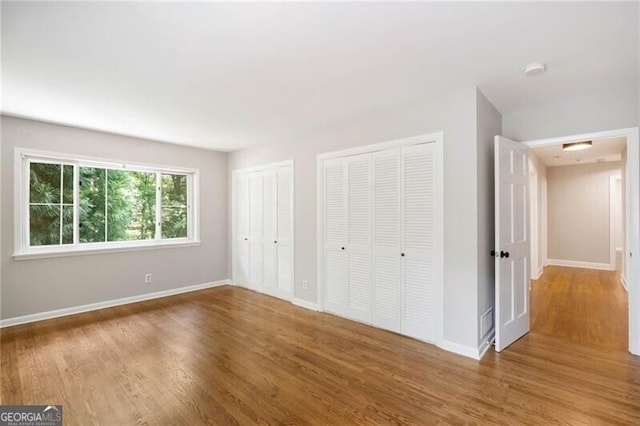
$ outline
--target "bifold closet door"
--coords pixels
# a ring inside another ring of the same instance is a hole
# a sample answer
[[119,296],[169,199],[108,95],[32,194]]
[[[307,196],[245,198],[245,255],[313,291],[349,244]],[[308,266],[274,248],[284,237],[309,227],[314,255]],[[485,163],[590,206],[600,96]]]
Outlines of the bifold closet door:
[[249,182],[248,175],[244,173],[235,175],[235,242],[234,265],[234,281],[239,284],[248,287],[250,270],[249,260],[250,258],[250,247],[249,238],[250,234],[249,227]]
[[[276,235],[273,241],[276,248],[276,258],[277,266],[275,267],[276,277],[276,287],[280,297],[287,298],[291,297],[293,290],[293,206],[293,171],[292,166],[288,165],[275,168],[275,174],[276,214]],[[266,241],[266,244],[272,241]]]
[[438,294],[436,284],[438,279],[435,266],[437,237],[435,228],[436,188],[436,169],[435,142],[401,148],[401,180],[402,188],[401,217],[403,287],[402,292],[402,334],[432,342],[436,341],[436,301],[434,297]]
[[393,149],[373,153],[372,165],[373,187],[373,288],[374,295],[373,306],[373,324],[378,327],[397,332],[401,332],[401,294],[402,280],[400,207],[401,203],[401,185],[400,176],[401,170],[400,149]]
[[248,177],[249,187],[249,252],[249,288],[256,290],[262,290],[263,274],[263,177],[261,172],[251,172]]

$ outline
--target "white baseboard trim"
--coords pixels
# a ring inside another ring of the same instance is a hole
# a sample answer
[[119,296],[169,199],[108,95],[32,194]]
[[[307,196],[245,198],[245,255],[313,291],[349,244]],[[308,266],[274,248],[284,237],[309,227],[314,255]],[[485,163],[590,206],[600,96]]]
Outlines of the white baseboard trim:
[[457,343],[445,340],[440,341],[436,344],[440,348],[447,351],[471,358],[476,360],[480,360],[480,353],[479,348],[476,348],[459,344]]
[[483,341],[478,350],[479,354],[477,355],[479,355],[478,359],[482,359],[489,349],[490,348],[495,337],[495,329],[492,329],[487,335],[486,339]]
[[315,311],[320,311],[318,304],[316,303],[309,302],[305,300],[299,298],[293,297],[290,302],[294,304],[295,305],[304,308]]
[[611,271],[615,270],[615,265],[611,265],[607,263],[598,263],[578,261],[569,260],[553,259],[548,259],[548,265],[571,267],[591,269]]
[[620,279],[620,281],[623,287],[627,292],[629,291],[627,283],[625,278],[624,275],[621,274]]
[[230,280],[226,279],[217,281],[177,288],[161,291],[105,301],[73,307],[65,308],[0,320],[0,328],[8,327],[23,324],[50,319],[82,313],[117,306],[155,299],[215,287],[232,284]]
[[534,280],[539,280],[542,275],[544,271],[544,267],[542,265],[537,272],[535,277]]

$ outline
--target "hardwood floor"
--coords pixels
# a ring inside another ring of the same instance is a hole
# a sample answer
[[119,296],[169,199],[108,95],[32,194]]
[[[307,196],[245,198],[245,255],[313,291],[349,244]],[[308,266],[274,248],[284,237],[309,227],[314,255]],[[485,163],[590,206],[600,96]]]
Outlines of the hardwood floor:
[[540,333],[531,333],[500,354],[491,351],[480,362],[440,350],[431,345],[326,314],[309,311],[279,300],[234,287],[222,287],[10,328],[1,329],[1,404],[63,404],[65,425],[266,424],[512,424],[636,424],[640,423],[640,360],[622,351],[578,344]]
[[559,337],[579,343],[602,346],[610,349],[628,350],[628,296],[619,281],[619,274],[615,272],[554,266],[547,266],[539,280],[532,281],[531,302],[531,331]]

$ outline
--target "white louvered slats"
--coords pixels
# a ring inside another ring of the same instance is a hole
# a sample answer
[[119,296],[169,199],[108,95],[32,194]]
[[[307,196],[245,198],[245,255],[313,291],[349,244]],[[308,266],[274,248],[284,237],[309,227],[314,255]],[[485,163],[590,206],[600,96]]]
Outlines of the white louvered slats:
[[234,278],[237,283],[243,286],[248,286],[249,274],[249,262],[250,254],[249,249],[250,245],[248,240],[249,236],[249,183],[247,175],[238,175],[235,181],[235,203],[236,201],[235,218],[235,251],[234,255],[236,259],[234,263]]
[[373,325],[397,332],[401,332],[401,260],[400,255],[400,149],[386,150],[373,153],[373,277],[374,296],[373,311]]
[[274,293],[277,286],[277,247],[275,242],[277,237],[276,217],[277,215],[277,194],[275,180],[276,178],[274,170],[270,169],[263,172],[263,222],[264,242],[263,246],[264,252],[263,286],[265,291],[270,294]]
[[293,176],[293,162],[286,162],[246,171],[233,171],[233,190],[234,196],[233,219],[234,228],[233,280],[238,284],[245,285],[254,290],[267,293],[280,298],[291,299],[293,293],[294,275]]
[[291,166],[277,167],[275,171],[276,179],[276,195],[277,206],[276,210],[277,222],[277,233],[276,237],[277,257],[277,290],[281,297],[290,298],[293,291],[293,175]]
[[441,302],[441,229],[442,225],[439,160],[436,143],[422,143],[379,150],[369,153],[328,159],[323,161],[324,255],[324,269],[325,307],[327,311],[430,342],[436,341],[438,318]]
[[421,144],[401,149],[402,175],[402,202],[401,206],[402,228],[402,249],[404,254],[402,258],[404,274],[402,333],[422,340],[435,341],[435,311],[434,298],[436,293],[433,266],[435,255],[435,178],[436,168],[434,150],[435,144]]
[[348,301],[347,308],[348,316],[366,322],[371,322],[371,297],[372,293],[371,278],[371,189],[370,185],[371,179],[371,153],[356,156],[348,157],[346,162],[347,172],[347,245],[346,249],[347,265]]
[[263,278],[263,203],[262,192],[263,186],[262,173],[258,172],[254,172],[249,175],[249,231],[250,253],[249,289],[260,290]]

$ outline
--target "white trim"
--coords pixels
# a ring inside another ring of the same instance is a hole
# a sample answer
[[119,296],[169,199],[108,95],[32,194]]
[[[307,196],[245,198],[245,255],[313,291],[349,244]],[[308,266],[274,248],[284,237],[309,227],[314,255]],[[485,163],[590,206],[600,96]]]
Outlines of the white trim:
[[605,263],[601,263],[578,261],[573,260],[555,259],[548,259],[548,265],[555,266],[571,267],[580,268],[600,270],[611,271],[615,270],[615,266],[612,268],[610,264]]
[[182,287],[161,291],[105,301],[73,307],[65,308],[0,320],[0,328],[7,327],[39,321],[88,312],[116,306],[135,303],[190,292],[232,284],[230,280],[226,279],[217,281],[194,285]]
[[132,241],[127,244],[123,242],[110,242],[90,244],[89,243],[83,244],[77,247],[70,247],[64,246],[60,249],[52,247],[45,251],[31,250],[27,253],[17,253],[13,254],[13,259],[19,261],[66,257],[84,255],[91,255],[107,253],[114,253],[145,250],[197,247],[201,245],[201,241],[182,239],[166,239],[164,240],[145,240],[143,245],[136,241]]
[[313,303],[296,297],[291,298],[291,303],[297,306],[307,309],[315,311],[320,311],[319,307],[317,303]]
[[542,275],[544,271],[544,266],[542,265],[541,264],[533,280],[539,280]]
[[556,145],[581,140],[615,137],[625,137],[627,141],[627,160],[625,181],[626,213],[625,229],[626,237],[625,265],[626,270],[624,275],[629,289],[629,349],[632,354],[640,355],[640,233],[638,229],[640,225],[640,136],[638,127],[620,129],[536,140],[523,142],[530,147],[538,147]]
[[628,292],[629,289],[628,288],[625,277],[621,274],[620,278],[620,282],[625,290],[626,291]]
[[[324,164],[326,160],[363,154],[384,150],[428,143],[435,143],[435,153],[437,157],[437,169],[435,185],[436,189],[436,238],[439,246],[436,250],[436,280],[439,284],[435,294],[436,306],[436,322],[435,341],[430,343],[437,344],[444,339],[444,259],[443,255],[444,239],[443,233],[444,211],[444,173],[443,169],[444,159],[444,132],[435,132],[381,143],[367,145],[336,151],[318,154],[316,163],[317,183],[316,191],[317,201],[316,205],[317,231],[317,296],[319,311],[325,311],[325,292],[323,268],[324,260],[324,232],[325,228],[324,207]],[[367,324],[373,326],[370,322],[362,321]]]
[[[436,344],[440,348],[446,351],[450,352],[470,358],[477,360],[481,359],[480,352],[479,348],[475,348],[470,346],[467,346],[446,340],[442,339]],[[488,346],[483,349],[486,353]]]
[[478,359],[482,359],[484,356],[488,351],[492,345],[493,342],[495,338],[495,328],[493,328],[488,334],[486,338],[481,344],[478,349]]
[[425,143],[438,143],[442,144],[443,138],[443,132],[436,132],[432,133],[414,136],[390,141],[362,146],[341,150],[328,152],[317,155],[318,160],[324,160],[367,153],[400,147]]

